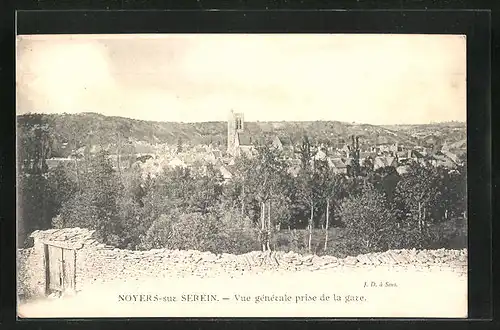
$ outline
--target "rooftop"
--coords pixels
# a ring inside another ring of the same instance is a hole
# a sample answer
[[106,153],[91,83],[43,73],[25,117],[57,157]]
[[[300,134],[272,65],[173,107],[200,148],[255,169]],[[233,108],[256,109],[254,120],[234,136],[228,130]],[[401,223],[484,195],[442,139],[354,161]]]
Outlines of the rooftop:
[[33,232],[30,236],[36,240],[46,244],[63,245],[68,248],[80,248],[83,244],[95,243],[94,236],[93,238],[94,230],[83,228],[76,227],[74,228],[55,229],[43,230],[38,230]]
[[242,145],[252,145],[252,139],[250,135],[246,133],[238,133],[239,144]]

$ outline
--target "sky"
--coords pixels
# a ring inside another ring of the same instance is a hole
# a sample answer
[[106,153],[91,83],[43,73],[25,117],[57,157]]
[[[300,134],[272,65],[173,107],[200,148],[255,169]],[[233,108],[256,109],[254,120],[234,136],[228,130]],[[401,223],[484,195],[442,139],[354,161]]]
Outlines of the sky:
[[16,67],[17,112],[68,113],[91,112],[144,120],[185,122],[226,121],[230,111],[243,112],[246,121],[299,121],[330,120],[374,124],[417,124],[446,121],[466,121],[466,38],[460,35],[278,34],[159,34],[143,35],[18,35]]

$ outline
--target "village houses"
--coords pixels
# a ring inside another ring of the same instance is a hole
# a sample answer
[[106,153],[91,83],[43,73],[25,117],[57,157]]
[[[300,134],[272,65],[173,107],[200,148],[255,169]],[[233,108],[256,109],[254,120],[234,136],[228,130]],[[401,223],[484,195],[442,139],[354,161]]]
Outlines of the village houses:
[[[162,145],[148,146],[141,142],[134,143],[135,153],[127,162],[122,161],[120,166],[131,166],[131,162],[139,163],[145,175],[149,174],[155,176],[164,168],[201,168],[203,173],[204,165],[210,164],[219,171],[226,182],[230,181],[235,175],[234,170],[235,159],[243,155],[251,157],[257,152],[255,146],[260,137],[253,136],[245,128],[244,114],[230,111],[227,123],[227,148],[223,151],[212,145],[201,145],[193,146],[183,145],[181,149]],[[386,137],[377,138],[377,145],[366,145],[359,150],[359,160],[361,166],[370,166],[374,170],[390,166],[396,168],[400,173],[404,173],[412,162],[434,166],[443,166],[453,169],[460,162],[460,156],[466,152],[466,140],[450,143],[444,142],[440,149],[436,149],[435,145],[438,141],[436,136],[432,135],[423,138],[423,146],[407,146],[397,143],[389,143]],[[313,149],[313,161],[326,161],[333,173],[348,173],[349,168],[352,164],[355,152],[354,145],[346,144],[344,139],[334,139],[334,141],[323,141],[320,147]],[[276,133],[269,142],[271,146],[283,152],[289,166],[288,172],[296,176],[301,165],[296,148],[299,142],[286,135]],[[73,156],[65,158],[52,158],[47,160],[48,167],[53,168],[62,163],[77,166],[76,162],[83,157],[85,152],[94,153],[98,150],[94,147],[88,151],[83,148],[73,151]],[[119,163],[117,155],[110,154],[112,165],[116,168]]]

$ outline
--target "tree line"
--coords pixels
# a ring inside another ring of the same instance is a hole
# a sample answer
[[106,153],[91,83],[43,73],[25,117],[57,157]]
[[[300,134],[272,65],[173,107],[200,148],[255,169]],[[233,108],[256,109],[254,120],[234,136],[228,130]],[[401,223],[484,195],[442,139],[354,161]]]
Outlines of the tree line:
[[[32,230],[76,226],[94,229],[102,242],[122,248],[135,249],[168,248],[209,250],[215,252],[240,253],[255,250],[294,249],[317,253],[357,253],[396,248],[446,247],[454,238],[466,235],[466,161],[453,171],[445,168],[411,164],[406,173],[400,175],[392,166],[374,171],[368,164],[360,164],[359,153],[354,152],[353,163],[348,173],[335,173],[326,161],[313,159],[314,146],[305,135],[297,151],[301,167],[294,173],[290,171],[290,164],[281,151],[264,145],[257,146],[255,157],[237,157],[232,170],[233,178],[226,182],[217,168],[210,164],[200,164],[187,168],[167,168],[157,176],[143,175],[138,161],[130,166],[115,165],[105,150],[94,154],[88,153],[78,162],[65,164],[49,170],[45,162],[50,153],[50,136],[44,124],[32,126],[19,142],[18,170],[20,241]],[[332,228],[340,228],[343,235],[333,237]]]

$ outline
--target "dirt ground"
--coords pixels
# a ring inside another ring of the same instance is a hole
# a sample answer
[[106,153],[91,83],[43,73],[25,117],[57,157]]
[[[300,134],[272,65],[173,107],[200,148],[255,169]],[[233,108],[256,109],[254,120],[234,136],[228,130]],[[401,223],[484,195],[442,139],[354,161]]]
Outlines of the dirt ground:
[[184,277],[156,277],[148,275],[136,280],[121,280],[89,285],[75,296],[52,298],[20,303],[17,311],[21,318],[36,318],[65,317],[74,318],[97,317],[332,317],[419,317],[458,318],[467,317],[467,279],[465,273],[443,267],[428,267],[409,265],[404,267],[343,265],[326,269],[310,271],[265,271],[261,273],[243,272],[239,274],[221,274],[211,277],[188,276]]

